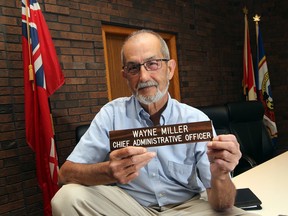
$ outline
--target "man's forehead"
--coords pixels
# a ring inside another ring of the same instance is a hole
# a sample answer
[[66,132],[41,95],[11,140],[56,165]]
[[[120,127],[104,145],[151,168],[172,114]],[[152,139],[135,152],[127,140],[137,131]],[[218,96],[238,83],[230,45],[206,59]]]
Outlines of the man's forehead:
[[130,63],[134,63],[132,64],[137,63],[146,62],[150,60],[156,59],[157,57],[157,55],[155,55],[145,58],[141,59],[141,61],[137,60],[139,59],[134,59],[132,58],[127,60],[126,62],[127,64]]
[[129,38],[128,41],[131,40],[145,38],[154,38],[158,40],[158,37],[155,35],[151,33],[147,32],[143,32],[136,34]]
[[127,61],[128,59],[126,58],[132,58],[132,59],[141,57],[144,61],[146,58],[147,60],[159,55],[160,54],[160,43],[157,37],[151,34],[147,33],[141,33],[141,35],[136,35],[129,39],[125,44],[123,48],[124,54]]
[[155,44],[159,44],[160,46],[160,41],[155,35],[148,33],[140,33],[138,34],[133,36],[127,40],[124,46],[124,48],[128,45],[132,44],[135,45],[143,43],[146,43],[147,45],[151,44],[151,46],[155,46]]

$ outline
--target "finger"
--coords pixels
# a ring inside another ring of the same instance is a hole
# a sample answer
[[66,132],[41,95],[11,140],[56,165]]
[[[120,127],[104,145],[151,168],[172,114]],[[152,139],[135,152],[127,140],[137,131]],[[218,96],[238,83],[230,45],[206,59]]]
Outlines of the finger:
[[137,174],[141,168],[145,166],[156,154],[155,152],[148,152],[140,156],[134,156],[129,158],[130,162],[128,162],[132,165],[130,165],[125,168],[126,175],[127,177],[131,175],[136,173],[137,177],[139,175]]
[[217,159],[215,159],[211,165],[214,169],[216,172],[216,170],[221,171],[227,173],[233,171],[235,167],[235,164],[233,163],[228,162],[223,160]]
[[238,163],[238,157],[236,157],[230,153],[226,151],[220,151],[218,152],[214,152],[213,154],[209,155],[208,156],[211,166],[213,166],[215,169],[217,166],[217,170],[221,170],[226,172],[228,171],[232,171]]
[[143,167],[147,164],[148,164],[149,161],[156,156],[156,153],[154,152],[147,152],[147,153],[140,155],[133,156],[133,160],[135,167],[136,165],[137,170],[138,170]]
[[139,175],[139,173],[136,168],[135,165],[130,165],[132,166],[127,167],[124,169],[120,171],[119,169],[118,172],[114,173],[115,180],[116,178],[118,183],[125,184],[129,182],[135,178]]
[[155,152],[148,152],[138,155],[134,155],[124,158],[116,160],[110,160],[110,167],[112,171],[112,174],[117,181],[124,184],[127,183],[135,178],[139,175],[139,170],[149,162],[156,154]]
[[[122,164],[124,164],[123,169],[127,169],[127,168],[131,169],[131,167],[135,168],[137,171],[144,166],[154,157],[155,157],[156,153],[154,152],[146,152],[148,153],[143,153],[145,154],[131,156],[122,160],[123,161]],[[135,171],[134,169],[133,172]]]
[[126,178],[122,178],[118,179],[118,182],[122,184],[126,184],[133,180],[134,179],[139,176],[139,172],[133,172],[128,175],[124,177]]
[[143,162],[150,161],[154,156],[155,158],[156,154],[155,152],[147,152],[145,153],[144,153],[140,155],[134,155],[130,157],[130,163],[133,164],[137,165],[138,164]]
[[234,160],[235,156],[236,155],[234,155],[229,152],[225,150],[210,150],[212,151],[207,151],[207,154],[210,162],[215,162],[215,160],[223,160],[227,162],[230,162]]
[[212,141],[208,143],[207,148],[209,150],[224,150],[228,151],[232,153],[235,153],[240,149],[239,144],[237,141],[233,141],[229,140],[231,141]]
[[117,161],[122,163],[120,164],[124,164],[124,167],[120,168],[122,167],[117,168],[115,174],[114,172],[115,177],[119,183],[125,184],[137,177],[139,174],[139,170],[147,164],[156,154],[157,153],[151,152],[147,152],[147,153],[140,155],[133,156]]
[[134,155],[139,155],[147,152],[147,149],[142,147],[127,147],[125,148],[119,149],[112,152],[111,151],[110,158],[112,158],[117,160],[121,160],[121,159],[130,157]]
[[223,135],[219,135],[212,138],[214,139],[211,140],[216,141],[237,141],[236,137],[234,136],[236,135],[230,134],[221,134]]

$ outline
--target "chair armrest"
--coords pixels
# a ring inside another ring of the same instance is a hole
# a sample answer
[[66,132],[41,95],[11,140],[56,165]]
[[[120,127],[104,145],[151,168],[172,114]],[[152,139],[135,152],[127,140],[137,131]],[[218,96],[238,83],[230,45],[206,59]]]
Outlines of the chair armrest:
[[256,166],[257,166],[257,165],[256,161],[249,156],[245,154],[243,154],[240,160],[241,160],[241,159],[246,161],[246,163],[247,161],[251,168],[252,168]]
[[254,159],[249,156],[245,154],[242,154],[242,157],[240,159],[238,164],[232,172],[231,174],[233,177],[242,173],[256,166],[257,166],[257,164]]

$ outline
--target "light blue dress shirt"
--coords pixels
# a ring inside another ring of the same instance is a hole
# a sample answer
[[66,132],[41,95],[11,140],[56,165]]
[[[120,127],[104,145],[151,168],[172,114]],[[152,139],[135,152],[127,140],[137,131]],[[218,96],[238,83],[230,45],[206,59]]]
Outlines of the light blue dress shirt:
[[[140,170],[140,175],[128,184],[117,184],[138,201],[141,205],[148,206],[162,206],[172,204],[181,203],[210,187],[210,181],[211,177],[210,168],[210,164],[206,152],[206,142],[198,142],[200,143],[170,145],[158,147],[149,147],[148,150],[156,152],[157,156],[150,161],[147,165]],[[67,160],[79,163],[86,163],[90,164],[109,160],[110,145],[109,142],[109,131],[136,128],[149,127],[153,126],[150,116],[141,106],[135,97],[131,96],[117,99],[106,104],[97,114],[91,123],[90,127],[81,139],[70,155]],[[207,116],[197,109],[169,98],[167,105],[160,118],[160,125],[166,125],[196,122],[209,120]]]

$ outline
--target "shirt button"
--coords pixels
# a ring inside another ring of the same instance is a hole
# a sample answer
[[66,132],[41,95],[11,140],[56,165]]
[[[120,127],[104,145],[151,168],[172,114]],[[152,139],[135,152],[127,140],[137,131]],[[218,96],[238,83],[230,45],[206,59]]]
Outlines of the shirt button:
[[161,193],[160,192],[159,197],[163,197],[164,195],[165,194]]
[[152,173],[152,176],[155,177],[157,175],[154,173]]

